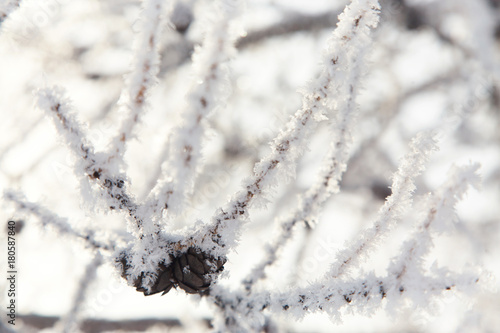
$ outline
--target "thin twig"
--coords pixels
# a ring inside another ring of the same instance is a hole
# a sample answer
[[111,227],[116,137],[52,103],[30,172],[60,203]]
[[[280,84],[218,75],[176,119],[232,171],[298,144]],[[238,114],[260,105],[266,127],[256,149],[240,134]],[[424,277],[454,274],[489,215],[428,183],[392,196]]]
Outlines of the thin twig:
[[144,0],[141,16],[141,30],[135,42],[135,53],[132,64],[132,70],[127,79],[121,98],[123,105],[122,111],[123,115],[121,126],[113,143],[113,148],[111,151],[111,156],[115,157],[119,163],[123,163],[123,157],[126,143],[133,134],[134,129],[143,115],[146,104],[146,99],[149,92],[156,83],[160,60],[159,47],[160,32],[163,26],[163,18],[166,1],[162,0]]
[[231,32],[230,26],[236,17],[235,4],[229,4],[222,0],[215,3],[217,17],[212,18],[212,22],[208,29],[204,41],[203,46],[197,49],[193,56],[193,65],[195,73],[190,90],[187,97],[187,106],[182,113],[182,124],[174,133],[171,140],[167,140],[169,156],[168,163],[164,164],[161,177],[149,196],[146,203],[154,213],[158,214],[161,210],[166,209],[177,214],[183,211],[185,198],[191,194],[200,167],[199,162],[202,158],[201,150],[205,127],[205,119],[213,112],[217,105],[224,104],[224,99],[221,95],[221,89],[227,76],[226,62],[235,55],[234,42],[237,36]]
[[[334,103],[336,94],[352,88],[350,84],[346,87],[340,82],[344,76],[345,68],[349,68],[353,58],[356,58],[370,40],[368,34],[371,28],[376,27],[378,20],[378,1],[369,1],[361,5],[357,4],[346,7],[338,26],[330,39],[324,54],[324,68],[322,73],[315,83],[304,92],[303,104],[301,109],[296,112],[284,129],[271,144],[271,153],[255,165],[253,176],[244,182],[243,189],[232,197],[225,207],[218,209],[212,220],[211,224],[207,229],[202,231],[202,238],[208,248],[212,251],[219,247],[224,247],[223,253],[232,247],[241,224],[247,218],[250,205],[263,198],[268,190],[276,185],[283,174],[293,175],[293,170],[296,159],[302,154],[304,141],[312,131],[316,128],[318,121],[325,119],[325,115],[330,116],[333,111],[329,103]],[[347,50],[353,51],[348,54]]]
[[393,225],[398,221],[402,214],[408,207],[411,202],[412,194],[415,189],[414,183],[414,179],[424,170],[424,166],[431,152],[437,149],[433,131],[425,133],[421,133],[411,142],[410,147],[411,151],[405,156],[398,170],[393,177],[393,182],[391,187],[392,193],[378,212],[378,216],[373,223],[372,227],[364,231],[355,242],[337,254],[336,262],[332,265],[327,275],[337,278],[344,274],[348,268],[359,262],[360,258],[373,248],[388,231],[392,229]]
[[105,242],[98,240],[95,236],[95,232],[89,229],[77,230],[70,225],[66,219],[61,217],[36,203],[30,202],[19,193],[9,191],[4,194],[5,199],[15,204],[18,212],[23,212],[37,217],[40,221],[43,227],[52,227],[54,230],[63,235],[67,235],[76,239],[83,240],[85,244],[97,250],[114,251],[116,246],[115,242],[110,239]]

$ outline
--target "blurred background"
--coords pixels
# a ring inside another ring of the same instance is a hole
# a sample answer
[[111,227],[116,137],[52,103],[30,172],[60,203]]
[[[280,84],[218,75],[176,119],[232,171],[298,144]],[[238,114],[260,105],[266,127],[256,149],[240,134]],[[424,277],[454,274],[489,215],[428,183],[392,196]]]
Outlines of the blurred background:
[[[429,255],[429,265],[436,263],[461,271],[465,267],[482,267],[492,275],[491,289],[482,295],[444,297],[440,302],[393,317],[381,310],[367,317],[345,313],[343,324],[331,321],[326,315],[308,315],[301,323],[275,317],[285,332],[493,332],[500,327],[500,303],[494,280],[500,273],[500,102],[499,77],[500,2],[495,0],[382,0],[381,22],[374,34],[374,41],[358,102],[360,113],[354,130],[352,155],[341,185],[341,193],[329,199],[313,230],[301,225],[278,264],[270,269],[266,288],[279,289],[295,284],[305,285],[321,276],[343,245],[368,226],[390,192],[391,178],[415,133],[429,129],[439,130],[440,150],[433,155],[424,174],[418,178],[414,208],[366,266],[382,273],[418,217],[419,199],[442,183],[450,166],[471,161],[481,163],[482,190],[472,191],[458,206],[454,233],[436,235],[434,251]],[[98,149],[104,149],[118,126],[119,97],[133,56],[133,42],[139,27],[140,2],[124,0],[26,0],[0,25],[0,189],[16,189],[78,226],[122,232],[126,230],[122,215],[92,213],[80,199],[77,180],[72,171],[73,157],[62,143],[51,121],[34,106],[34,90],[53,83],[66,88],[80,119],[89,126],[89,137]],[[188,210],[173,228],[181,228],[213,213],[252,171],[254,163],[269,152],[269,143],[301,104],[299,89],[319,75],[322,50],[347,0],[247,0],[240,20],[241,36],[237,43],[238,54],[231,64],[227,105],[220,105],[209,120],[208,140],[204,143],[205,163]],[[211,1],[174,0],[169,25],[161,35],[161,63],[158,83],[151,91],[148,110],[126,154],[132,191],[140,200],[149,192],[158,176],[163,149],[171,129],[178,125],[192,77],[191,57],[194,47],[202,43]],[[92,256],[79,244],[45,230],[27,216],[17,216],[12,207],[2,201],[0,220],[24,220],[17,236],[19,276],[18,295],[19,332],[48,331],[55,320],[70,311],[79,280]],[[84,306],[85,331],[198,331],[205,328],[212,315],[211,306],[181,291],[162,296],[145,297],[125,284],[110,264],[101,265]],[[278,227],[275,218],[287,213],[297,202],[296,196],[310,187],[330,141],[326,124],[310,139],[308,152],[299,160],[296,179],[280,186],[266,209],[254,208],[237,253],[230,254],[225,282],[235,287],[264,254],[263,245]],[[4,305],[4,280],[0,285]],[[2,227],[2,243],[7,235]]]

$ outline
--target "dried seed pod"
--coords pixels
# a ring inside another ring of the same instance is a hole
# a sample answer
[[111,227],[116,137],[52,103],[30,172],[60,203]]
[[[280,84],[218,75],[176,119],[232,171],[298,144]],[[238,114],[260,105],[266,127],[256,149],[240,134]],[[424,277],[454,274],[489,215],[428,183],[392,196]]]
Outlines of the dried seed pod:
[[[179,287],[188,293],[195,294],[197,293],[201,295],[207,294],[212,281],[211,274],[221,272],[226,259],[216,258],[196,248],[190,247],[187,251],[177,256],[170,255],[171,262],[168,265],[160,264],[157,269],[155,282],[149,291],[143,287],[142,283],[144,278],[144,273],[134,281],[134,285],[137,291],[143,292],[147,296],[162,292],[163,295],[169,292],[172,287]],[[126,272],[130,266],[127,261],[126,256],[122,256],[119,260],[122,265],[122,277],[126,278]]]

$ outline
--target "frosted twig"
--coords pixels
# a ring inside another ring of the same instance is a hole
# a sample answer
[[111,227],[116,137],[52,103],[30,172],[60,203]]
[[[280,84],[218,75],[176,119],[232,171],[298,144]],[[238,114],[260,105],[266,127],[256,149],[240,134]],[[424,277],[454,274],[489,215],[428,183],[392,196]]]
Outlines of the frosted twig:
[[123,103],[122,108],[123,116],[121,125],[118,134],[113,143],[112,156],[118,159],[117,163],[122,163],[126,143],[133,135],[134,128],[139,121],[144,111],[146,104],[146,97],[152,87],[156,84],[160,61],[159,46],[160,33],[162,28],[163,15],[165,10],[165,0],[144,0],[141,16],[141,30],[135,42],[135,53],[132,62],[132,70],[127,79],[126,85],[122,93],[121,99]]
[[40,89],[37,94],[37,106],[44,111],[53,119],[57,129],[64,138],[70,149],[76,154],[80,161],[75,163],[75,174],[80,177],[80,181],[82,190],[88,187],[90,182],[97,183],[101,194],[107,198],[108,209],[120,209],[128,211],[129,216],[135,220],[135,226],[139,233],[138,237],[142,237],[143,231],[143,223],[141,218],[137,214],[138,207],[133,198],[126,190],[126,176],[118,172],[109,162],[109,155],[102,153],[95,153],[93,145],[87,140],[83,127],[72,112],[72,106],[63,89],[57,87]]
[[335,318],[340,318],[339,309],[347,305],[353,310],[365,313],[371,308],[382,306],[381,300],[387,297],[389,302],[396,295],[402,297],[413,294],[424,295],[428,297],[439,295],[448,290],[477,284],[477,275],[441,276],[437,278],[431,277],[422,277],[420,284],[413,285],[406,290],[407,294],[396,289],[397,285],[393,276],[378,277],[370,273],[368,276],[347,282],[343,282],[338,279],[331,279],[327,281],[321,281],[299,289],[293,295],[289,293],[270,293],[271,305],[270,310],[280,311],[284,310],[296,317],[301,318],[305,311],[310,312],[323,311]]
[[94,280],[96,275],[97,268],[102,264],[102,256],[98,252],[93,259],[87,266],[84,273],[79,282],[79,284],[71,309],[64,318],[61,318],[61,322],[56,325],[61,327],[61,331],[64,333],[68,333],[75,332],[79,331],[79,327],[81,326],[82,320],[80,313],[90,286]]
[[411,295],[420,295],[429,298],[440,295],[444,292],[454,289],[463,290],[477,284],[478,276],[474,274],[451,275],[444,271],[437,277],[422,276],[419,284],[413,284],[404,290],[400,290],[394,276],[378,277],[371,273],[361,278],[353,279],[347,282],[342,280],[329,278],[313,283],[301,288],[297,288],[292,292],[288,290],[283,292],[256,291],[250,298],[245,296],[243,292],[223,290],[220,286],[215,286],[211,293],[215,303],[226,311],[226,321],[240,325],[258,325],[262,320],[261,311],[265,309],[273,313],[280,313],[285,312],[297,319],[303,318],[306,313],[323,312],[338,320],[342,319],[340,309],[348,306],[350,310],[362,313],[366,313],[383,305],[382,300],[394,301],[402,297],[412,301]]
[[139,243],[134,245],[133,254],[130,259],[133,268],[129,273],[133,278],[142,274],[147,277],[143,282],[143,286],[148,286],[148,280],[155,270],[159,262],[164,261],[166,256],[165,243],[160,244],[161,240],[159,236],[159,222],[162,210],[174,207],[176,212],[180,212],[186,192],[193,186],[197,163],[200,157],[201,142],[203,131],[202,121],[215,107],[221,101],[216,98],[218,86],[224,75],[223,63],[227,61],[234,49],[234,36],[230,33],[229,24],[234,15],[234,4],[222,0],[214,4],[219,11],[219,17],[214,20],[212,26],[208,30],[203,47],[198,50],[193,58],[197,76],[188,97],[188,106],[183,115],[183,126],[177,130],[169,148],[169,162],[164,165],[163,176],[152,190],[141,209],[141,215],[155,226]]
[[425,168],[425,163],[432,151],[437,150],[437,146],[432,132],[419,133],[412,141],[410,145],[411,150],[403,159],[398,170],[393,177],[392,190],[392,194],[387,198],[385,203],[378,212],[378,216],[375,220],[372,227],[364,231],[355,242],[337,254],[335,262],[330,269],[327,275],[334,277],[340,277],[351,266],[359,262],[360,258],[373,248],[378,241],[391,229],[411,202],[412,194],[415,189],[414,180]]
[[[338,115],[333,122],[332,131],[334,139],[330,149],[323,163],[323,169],[314,185],[300,198],[298,207],[281,225],[282,231],[276,239],[266,247],[266,256],[250,273],[243,281],[247,294],[247,298],[254,296],[251,289],[255,282],[265,277],[265,268],[272,264],[277,260],[280,250],[292,235],[292,231],[297,222],[306,221],[315,213],[331,194],[338,191],[338,183],[346,167],[350,142],[350,131],[354,117],[356,92],[355,84],[359,79],[359,75],[362,70],[364,53],[371,43],[368,35],[370,31],[369,27],[375,27],[377,23],[377,17],[359,22],[363,15],[352,11],[351,7],[347,7],[339,22],[338,26],[328,44],[330,52],[329,56],[325,57],[325,63],[334,65],[334,69],[327,68],[328,74],[327,85],[322,85],[325,90],[329,88],[329,94],[335,98],[329,97],[325,91],[319,90],[319,94],[312,94],[318,102],[324,98],[328,107],[338,111]],[[234,314],[233,306],[220,306],[226,320],[220,324],[225,330],[232,330],[239,327],[238,315]],[[361,32],[352,34],[352,38],[346,38],[346,26],[362,27],[366,24],[365,31],[360,27]],[[335,52],[348,47],[353,49],[351,54],[336,54]],[[305,99],[311,96],[306,91]],[[346,81],[341,77],[349,77]],[[215,304],[224,304],[224,302],[219,302]],[[356,66],[351,65],[357,61]],[[327,87],[331,83],[331,87]]]
[[481,179],[477,173],[480,164],[471,164],[461,167],[452,166],[447,181],[434,193],[428,198],[429,202],[429,206],[426,217],[419,224],[408,240],[402,246],[401,255],[394,259],[388,271],[395,276],[399,280],[403,279],[407,274],[409,269],[419,269],[420,260],[427,254],[432,245],[432,238],[430,232],[430,228],[431,224],[440,229],[446,229],[445,222],[455,220],[455,216],[454,207],[457,203],[465,194],[470,187],[478,188]]
[[[96,256],[76,283],[74,299],[65,318],[52,317],[45,323],[59,321],[55,330],[68,332],[89,330],[93,324],[108,330],[138,323],[129,321],[110,323],[100,320],[82,320],[82,306],[95,287],[90,282],[104,258],[131,287],[145,296],[184,293],[194,295],[194,301],[204,298],[213,307],[201,326],[191,327],[190,316],[173,321],[179,328],[198,330],[214,328],[220,332],[274,332],[285,328],[272,325],[276,314],[288,317],[284,326],[311,313],[320,313],[335,321],[345,312],[367,317],[377,310],[398,311],[406,304],[419,311],[433,309],[434,302],[460,291],[476,293],[479,274],[472,272],[461,275],[435,265],[427,267],[437,257],[431,251],[435,234],[466,222],[469,212],[455,216],[454,206],[477,179],[477,164],[455,169],[447,182],[430,194],[421,206],[412,207],[415,185],[431,152],[436,148],[432,131],[414,138],[393,179],[392,194],[375,189],[381,175],[398,168],[389,157],[399,143],[386,136],[404,128],[432,127],[440,122],[439,114],[418,123],[405,116],[422,98],[407,99],[417,92],[430,92],[429,109],[447,103],[478,112],[459,132],[460,146],[492,138],[495,122],[483,127],[483,121],[492,119],[481,107],[493,108],[500,99],[491,88],[496,74],[492,53],[494,40],[490,9],[485,0],[470,5],[466,0],[434,1],[432,6],[421,4],[405,18],[407,27],[397,30],[390,18],[380,32],[386,40],[376,47],[374,73],[366,83],[369,88],[361,97],[362,79],[380,15],[379,1],[389,5],[383,10],[394,18],[411,5],[398,0],[349,0],[319,58],[318,73],[303,90],[302,103],[265,151],[260,144],[284,113],[277,116],[265,112],[246,123],[248,112],[240,119],[245,124],[222,124],[225,119],[216,119],[220,137],[209,143],[208,128],[231,92],[227,78],[245,93],[234,95],[234,107],[242,111],[266,103],[266,91],[276,103],[296,78],[312,73],[304,64],[318,41],[313,31],[336,23],[337,8],[318,16],[288,15],[275,25],[264,23],[290,11],[258,5],[248,15],[267,15],[253,24],[257,32],[235,42],[240,0],[219,0],[194,4],[197,0],[128,0],[131,9],[139,9],[140,31],[132,36],[119,27],[130,23],[130,10],[112,1],[104,12],[93,6],[65,6],[64,15],[57,15],[58,8],[27,7],[11,13],[9,24],[14,44],[1,46],[27,49],[24,57],[6,56],[3,73],[18,73],[4,95],[13,100],[5,109],[23,108],[25,93],[10,88],[27,81],[37,69],[54,69],[53,76],[60,77],[61,69],[22,40],[39,30],[43,49],[64,51],[60,59],[81,64],[84,69],[68,66],[68,73],[81,98],[92,98],[91,104],[107,103],[108,98],[92,92],[99,88],[113,89],[128,49],[127,41],[134,41],[130,67],[118,101],[120,119],[104,151],[97,150],[103,133],[90,118],[91,130],[77,117],[64,91],[54,86],[37,90],[35,103],[50,117],[75,159],[74,168],[79,184],[81,209],[93,213],[112,213],[112,222],[127,221],[127,230],[98,230],[100,226],[86,218],[83,225],[78,211],[66,216],[55,214],[61,209],[30,201],[15,190],[4,194],[8,206],[15,206],[14,215],[4,231],[11,237],[8,262],[15,261],[16,233],[26,236],[21,223],[23,215],[48,232],[55,231],[62,241],[80,242]],[[135,138],[143,141],[140,134],[159,78],[159,47],[165,40],[169,64],[185,58],[200,34],[207,34],[192,58],[194,66],[190,79],[182,69],[177,80],[165,80],[165,88],[175,94],[177,81],[188,80],[187,98],[178,115],[179,122],[148,136],[143,146],[153,147],[163,135],[164,149],[158,148],[159,164],[151,167],[151,156],[139,161],[136,149],[129,151]],[[318,218],[329,197],[341,190],[348,191],[346,199],[362,211],[369,209],[378,199],[387,198],[367,229],[363,229],[335,255],[331,255],[331,245],[311,236],[315,221],[335,222],[336,218]],[[42,160],[43,151],[32,155],[33,145],[47,131],[43,128],[25,138],[4,125],[6,141],[0,154],[0,183],[15,183],[29,191],[45,185],[40,179],[50,166],[66,172],[68,166],[46,160],[34,170],[27,168]],[[426,48],[424,53],[413,54],[434,39],[412,28],[438,21],[431,9],[436,4],[446,20],[457,18],[472,29],[451,32],[446,25],[435,30],[455,46]],[[453,60],[453,75],[429,83],[439,69],[424,61],[418,78],[427,82],[414,89],[406,66],[419,57],[431,54]],[[379,261],[364,263],[394,231],[407,232],[408,223],[398,223],[407,217],[416,222],[407,239],[395,237],[388,245],[402,245],[387,258],[388,268],[378,271]],[[253,71],[234,83],[229,70],[235,50],[273,36],[308,29],[304,35],[272,41],[242,54],[235,64],[244,72]],[[359,139],[373,143],[356,151],[373,150],[355,165],[352,155],[354,124],[359,117],[356,102],[368,102],[361,108],[369,113],[362,120],[363,133]],[[278,226],[278,233],[266,247],[247,248],[262,226],[273,223]],[[244,281],[235,281],[234,269],[247,266],[261,250],[268,251]],[[489,243],[498,228],[492,222],[475,229],[463,227]],[[53,29],[38,29],[41,22],[55,17],[68,32],[63,36]],[[268,267],[283,259],[284,266],[271,281],[258,281],[266,277]],[[478,59],[484,66],[472,80],[462,80],[464,68],[475,67]],[[286,246],[304,223],[308,231],[303,243]],[[260,226],[249,224],[255,212],[272,200],[272,211],[259,213]],[[168,15],[177,31],[163,39],[164,16]],[[294,187],[285,185],[294,178],[299,159],[305,167]],[[490,220],[493,212],[485,210],[471,216],[475,220]],[[269,73],[267,61],[279,61],[283,55],[292,55]],[[42,318],[19,315],[22,327]],[[416,38],[402,49],[389,41]],[[310,142],[320,145],[319,150],[302,157]],[[231,162],[239,163],[231,172],[218,173]],[[141,196],[133,193],[132,179],[140,183]],[[295,206],[283,205],[300,190]],[[442,84],[453,103],[434,88]],[[201,24],[193,15],[215,16]],[[316,132],[320,125],[330,126],[328,135]],[[461,13],[456,3],[464,3],[472,11]],[[234,180],[244,174],[248,177],[235,189]],[[235,253],[241,237],[242,242],[244,257]],[[297,39],[312,50],[295,49]],[[460,48],[466,57],[449,54],[455,48]],[[288,63],[301,68],[290,76]],[[346,179],[347,162],[355,180]],[[274,217],[286,206],[290,208],[278,220]],[[404,105],[404,117],[399,117],[394,111]],[[215,151],[206,167],[204,154]],[[36,58],[26,69],[18,65]],[[0,4],[0,25],[6,17]],[[376,264],[377,274],[364,268]],[[448,129],[457,130],[454,116]],[[419,185],[419,193],[428,191],[425,184]],[[27,15],[24,26],[16,18]],[[470,255],[482,259],[478,249]],[[435,161],[433,169],[442,165],[443,160]],[[174,14],[166,8],[176,4]],[[195,214],[201,221],[188,221]],[[191,226],[176,231],[182,223]],[[486,34],[474,40],[474,35],[482,32]],[[307,172],[318,167],[317,175]],[[20,129],[30,128],[28,120]],[[81,18],[81,9],[90,14]],[[266,78],[276,73],[276,81]],[[424,17],[411,17],[420,11]],[[258,137],[247,142],[247,135]],[[320,150],[323,161],[315,157]],[[0,323],[0,331],[9,329]]]
[[56,86],[49,88],[43,88],[37,91],[36,99],[36,103],[39,108],[52,118],[57,129],[64,138],[70,149],[80,158],[86,162],[85,171],[87,171],[96,164],[94,150],[90,142],[87,140],[83,126],[77,119],[72,109],[71,101],[68,98],[64,89]]
[[20,6],[21,0],[7,0],[0,4],[0,29],[2,24],[6,19],[7,19],[10,14]]
[[50,227],[55,231],[63,235],[67,235],[74,238],[83,240],[85,244],[95,249],[100,249],[108,251],[114,251],[116,246],[115,242],[110,239],[105,242],[98,240],[95,236],[95,232],[89,229],[77,230],[72,227],[65,218],[61,218],[56,214],[36,203],[30,202],[22,195],[15,192],[9,191],[4,193],[4,198],[9,201],[13,202],[16,206],[18,212],[23,212],[37,217],[40,221],[43,227]]
[[[356,61],[354,57],[362,55],[369,40],[367,35],[371,27],[375,27],[378,21],[378,3],[373,1],[362,2],[354,1],[352,5],[347,7],[324,55],[325,69],[319,79],[304,93],[303,106],[289,122],[286,130],[282,131],[273,144],[271,154],[256,165],[254,177],[246,181],[245,190],[238,192],[228,204],[228,209],[220,209],[212,220],[212,224],[205,227],[173,246],[178,250],[196,244],[202,249],[206,249],[215,256],[223,256],[233,243],[239,227],[238,223],[230,223],[241,218],[246,218],[248,206],[268,188],[272,187],[279,181],[276,176],[280,176],[276,167],[289,169],[293,172],[295,162],[303,150],[302,144],[305,137],[316,127],[315,123],[324,119],[327,112],[332,110],[333,102],[328,101],[329,95],[335,95],[339,92],[353,93],[351,85],[357,74],[352,74],[345,88],[339,82],[331,82],[335,79],[340,80],[345,78],[346,69]],[[200,130],[199,123],[205,111],[194,108],[188,115],[196,135],[191,132],[184,132],[179,136],[187,142],[194,142],[198,145]],[[151,249],[156,247],[146,242],[139,248],[135,248],[135,254],[145,253],[149,255],[134,255],[131,260],[134,268],[133,275],[142,274],[140,262],[137,258],[142,257],[142,263],[146,261],[152,264],[156,255],[151,255]],[[176,149],[185,153],[180,161],[188,171],[192,162],[194,146],[183,144]],[[202,91],[194,90],[193,96],[194,106],[208,106],[213,102],[203,99],[212,95],[203,95],[208,87],[201,87]],[[167,191],[161,191],[157,198],[161,196],[168,198],[178,190],[171,181],[165,181]],[[339,100],[340,107],[352,108],[353,97],[346,96],[345,100]],[[220,50],[220,41],[216,40],[207,44],[207,50]],[[211,79],[217,69],[213,62],[207,61],[210,65],[206,79]],[[218,231],[221,224],[229,233],[221,236]],[[352,52],[347,52],[343,49],[338,50],[337,46],[350,48]],[[158,212],[147,204],[146,207],[149,211]],[[218,52],[213,55],[209,52],[203,56],[215,57]],[[347,137],[345,130],[341,137],[345,141]],[[175,176],[175,181],[187,178]],[[347,126],[343,119],[341,126]],[[182,170],[178,166],[176,170]],[[174,151],[171,155],[176,156]]]
[[[364,55],[370,44],[368,40],[358,51],[358,54],[352,54],[350,58],[346,60],[350,63],[357,62],[356,66],[348,66],[339,69],[339,77],[341,72],[349,79],[336,82],[337,96],[335,108],[338,114],[331,127],[331,132],[333,139],[330,148],[323,161],[321,170],[316,181],[307,192],[299,196],[299,204],[292,214],[281,223],[281,231],[277,238],[268,244],[265,259],[255,267],[245,280],[244,284],[248,291],[257,280],[265,277],[264,269],[273,264],[278,257],[279,251],[291,237],[293,228],[297,223],[303,221],[307,223],[311,222],[311,217],[318,213],[321,207],[330,195],[339,191],[339,183],[346,168],[351,142],[351,130],[356,113],[355,101],[357,94],[357,83],[363,69]],[[342,39],[338,37],[331,40],[333,45],[338,44]],[[355,37],[360,38],[361,33]],[[343,47],[341,45],[335,48]]]
[[[342,148],[347,149],[347,145],[345,141],[341,143],[339,140],[338,145],[332,145],[328,154],[325,159],[325,162],[330,162],[329,168],[324,168],[314,185],[304,194],[299,197],[299,204],[291,215],[280,223],[281,229],[279,235],[271,243],[266,246],[266,254],[261,262],[253,268],[249,274],[244,280],[245,288],[249,291],[254,283],[261,279],[265,278],[265,269],[276,261],[279,257],[280,251],[292,236],[294,227],[300,222],[305,222],[309,224],[312,216],[317,213],[322,204],[326,201],[331,194],[338,192],[338,182],[340,181],[342,173],[345,170],[346,162],[336,159],[339,154],[336,152]],[[347,160],[347,154],[343,153],[344,156]],[[347,129],[341,133],[348,133]],[[328,165],[323,166],[328,167]]]
[[[212,219],[212,223],[204,233],[210,235],[210,240],[206,245],[214,249],[218,246],[222,246],[226,249],[233,246],[240,225],[248,216],[248,207],[258,199],[262,199],[264,192],[275,186],[283,174],[289,173],[284,177],[294,177],[294,167],[296,159],[300,156],[304,149],[303,144],[304,140],[317,126],[317,122],[324,119],[325,115],[331,110],[336,97],[350,99],[349,95],[338,97],[337,92],[346,90],[349,94],[350,85],[347,89],[342,89],[342,82],[345,78],[345,74],[349,66],[370,41],[369,36],[370,28],[375,28],[378,22],[379,7],[377,1],[354,1],[344,11],[340,16],[338,25],[328,43],[323,58],[323,70],[321,76],[304,92],[303,105],[295,114],[288,123],[286,127],[271,144],[271,153],[254,166],[254,175],[245,181],[242,191],[235,194],[224,208],[220,208]],[[225,228],[229,232],[222,235]],[[211,247],[210,242],[216,243]]]
[[199,167],[199,162],[202,157],[201,152],[201,144],[204,134],[206,117],[219,105],[224,105],[224,99],[221,88],[228,74],[226,64],[235,54],[234,42],[237,36],[230,28],[236,16],[237,1],[219,0],[212,5],[216,8],[216,14],[207,30],[202,47],[196,49],[193,58],[194,77],[187,98],[187,107],[182,113],[182,124],[175,132],[170,143],[168,162],[163,165],[163,177],[159,180],[148,199],[148,205],[153,207],[153,211],[166,208],[175,213],[181,213],[186,195],[191,194]]

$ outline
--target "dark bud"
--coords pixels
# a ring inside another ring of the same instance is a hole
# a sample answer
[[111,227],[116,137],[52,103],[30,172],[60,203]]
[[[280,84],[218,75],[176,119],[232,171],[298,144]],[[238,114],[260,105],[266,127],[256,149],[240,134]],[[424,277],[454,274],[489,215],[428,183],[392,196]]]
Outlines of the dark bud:
[[[178,287],[191,294],[207,295],[212,280],[210,274],[222,272],[225,259],[216,258],[196,248],[190,247],[187,251],[176,256],[170,256],[171,262],[167,265],[159,264],[156,274],[156,281],[149,292],[142,285],[142,281],[144,277],[144,272],[139,278],[134,281],[134,285],[137,291],[142,292],[147,296],[162,292],[163,295],[169,292],[172,287]],[[129,267],[126,257],[124,255],[120,260],[123,268],[122,277],[126,278],[126,272]]]

